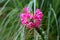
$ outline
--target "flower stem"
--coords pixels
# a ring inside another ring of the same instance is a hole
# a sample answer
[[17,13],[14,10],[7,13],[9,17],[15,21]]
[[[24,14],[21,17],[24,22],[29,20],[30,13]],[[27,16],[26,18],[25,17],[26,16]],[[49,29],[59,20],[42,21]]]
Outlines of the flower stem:
[[46,33],[40,28],[41,29],[37,28],[36,29],[37,31],[41,36],[43,40],[46,40]]

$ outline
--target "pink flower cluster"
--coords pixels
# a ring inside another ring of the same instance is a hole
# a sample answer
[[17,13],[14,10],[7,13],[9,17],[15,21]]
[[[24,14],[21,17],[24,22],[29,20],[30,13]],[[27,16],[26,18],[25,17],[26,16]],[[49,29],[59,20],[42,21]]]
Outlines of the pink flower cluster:
[[43,15],[40,9],[37,9],[35,13],[34,14],[34,15],[29,12],[27,7],[23,8],[23,10],[24,12],[20,14],[21,23],[25,26],[26,26],[30,29],[34,27],[34,28],[38,28],[40,26],[42,19]]

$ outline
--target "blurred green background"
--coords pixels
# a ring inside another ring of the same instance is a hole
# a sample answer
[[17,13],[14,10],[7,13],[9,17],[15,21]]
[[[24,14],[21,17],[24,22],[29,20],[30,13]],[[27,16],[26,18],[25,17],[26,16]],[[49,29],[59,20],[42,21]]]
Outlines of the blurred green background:
[[31,10],[33,13],[36,8],[37,8],[41,9],[44,15],[42,23],[42,25],[43,26],[39,27],[43,29],[43,31],[41,31],[46,33],[46,40],[60,40],[60,0],[0,0],[0,40],[43,40],[41,36],[42,35],[38,35],[40,34],[35,30],[34,29],[28,30],[24,27],[23,26],[20,21],[20,17],[18,16],[20,16],[20,12],[22,12],[22,9],[26,6],[28,6]]

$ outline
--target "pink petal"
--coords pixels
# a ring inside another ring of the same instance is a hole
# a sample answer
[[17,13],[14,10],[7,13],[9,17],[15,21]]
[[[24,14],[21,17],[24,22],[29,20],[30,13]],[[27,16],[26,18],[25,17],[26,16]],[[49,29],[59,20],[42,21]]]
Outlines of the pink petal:
[[30,29],[34,26],[33,22],[29,22],[28,27]]
[[27,14],[28,10],[28,7],[24,7],[26,8],[23,8],[24,12],[26,12]]
[[26,26],[29,22],[27,21],[29,20],[24,20],[23,19],[22,24]]
[[34,25],[35,23],[34,28],[38,28],[40,25],[40,21],[36,21],[35,20]]

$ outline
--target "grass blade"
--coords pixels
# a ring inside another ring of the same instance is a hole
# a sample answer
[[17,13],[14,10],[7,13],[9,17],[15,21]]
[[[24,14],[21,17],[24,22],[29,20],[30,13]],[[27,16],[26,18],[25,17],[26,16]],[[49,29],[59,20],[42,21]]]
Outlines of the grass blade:
[[56,14],[53,8],[51,6],[51,11],[52,11],[55,18],[57,29],[57,33],[58,31],[57,36],[57,40],[59,40],[59,31],[58,22]]
[[5,8],[7,4],[8,4],[10,0],[8,0],[3,6],[0,11],[0,16],[3,14],[1,13]]

